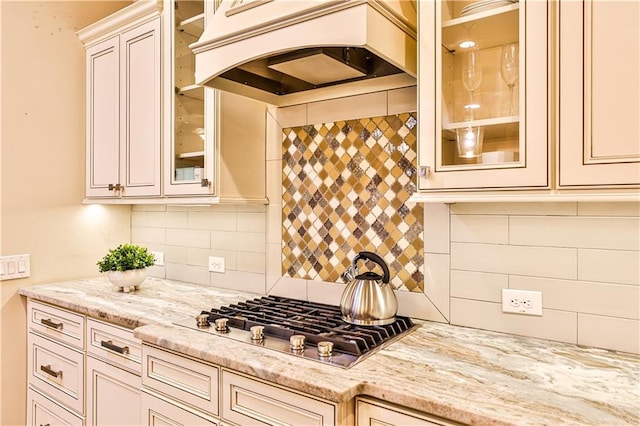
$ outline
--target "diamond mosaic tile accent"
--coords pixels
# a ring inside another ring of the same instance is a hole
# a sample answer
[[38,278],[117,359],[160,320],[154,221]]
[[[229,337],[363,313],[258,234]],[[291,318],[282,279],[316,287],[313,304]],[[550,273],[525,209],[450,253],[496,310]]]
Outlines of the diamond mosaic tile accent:
[[[371,251],[381,256],[389,266],[392,283],[399,289],[418,292],[423,292],[423,208],[421,204],[409,203],[408,198],[416,191],[415,180],[417,157],[417,121],[415,112],[396,115],[335,122],[283,129],[283,240],[282,255],[283,275],[297,278],[335,282],[343,281],[342,274],[359,251]],[[362,271],[376,266],[358,264]]]

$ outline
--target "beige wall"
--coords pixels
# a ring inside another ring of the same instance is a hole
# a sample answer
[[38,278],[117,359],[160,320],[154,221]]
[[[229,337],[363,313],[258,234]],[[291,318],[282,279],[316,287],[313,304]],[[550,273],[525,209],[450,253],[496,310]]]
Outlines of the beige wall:
[[1,0],[1,9],[1,133],[0,252],[4,255],[29,253],[31,257],[31,278],[0,282],[2,297],[0,323],[0,385],[0,425],[17,425],[25,423],[26,371],[26,336],[25,303],[17,293],[18,287],[40,283],[97,275],[95,263],[110,246],[130,239],[130,207],[83,206],[84,180],[84,134],[85,124],[84,48],[75,35],[77,30],[125,6],[128,2],[71,1],[67,2],[46,1],[42,2]]

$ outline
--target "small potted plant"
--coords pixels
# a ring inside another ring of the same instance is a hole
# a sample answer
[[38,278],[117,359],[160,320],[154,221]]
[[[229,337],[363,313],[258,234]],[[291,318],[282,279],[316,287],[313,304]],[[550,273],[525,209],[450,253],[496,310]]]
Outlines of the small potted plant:
[[129,292],[132,286],[136,291],[147,276],[147,267],[154,265],[155,261],[154,255],[148,252],[147,248],[131,244],[122,244],[114,249],[110,249],[103,259],[97,262],[98,267],[100,272],[107,272],[110,282],[120,291]]

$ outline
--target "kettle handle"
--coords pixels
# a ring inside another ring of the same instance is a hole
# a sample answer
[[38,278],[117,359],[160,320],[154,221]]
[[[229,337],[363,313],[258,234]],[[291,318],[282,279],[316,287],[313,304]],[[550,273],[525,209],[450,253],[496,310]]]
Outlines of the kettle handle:
[[386,284],[389,283],[390,276],[390,272],[387,265],[381,257],[374,253],[366,251],[362,251],[355,256],[353,260],[353,265],[354,273],[357,274],[357,268],[356,264],[358,260],[362,259],[366,259],[370,260],[379,265],[382,269],[384,274],[382,280],[382,282]]

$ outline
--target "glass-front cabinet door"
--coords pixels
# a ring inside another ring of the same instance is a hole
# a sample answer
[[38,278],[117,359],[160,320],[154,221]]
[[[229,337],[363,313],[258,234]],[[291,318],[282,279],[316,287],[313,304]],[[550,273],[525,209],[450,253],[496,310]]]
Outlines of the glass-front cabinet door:
[[468,1],[419,1],[419,110],[420,122],[419,131],[420,163],[419,190],[465,190],[513,188],[544,188],[549,186],[549,124],[548,120],[549,78],[548,3],[543,1],[493,0]]
[[196,85],[194,80],[195,56],[188,46],[199,39],[204,29],[206,18],[213,10],[213,2],[179,0],[165,1],[165,67],[166,73],[165,82],[165,195],[208,195],[213,193],[214,160],[215,94],[212,89]]

